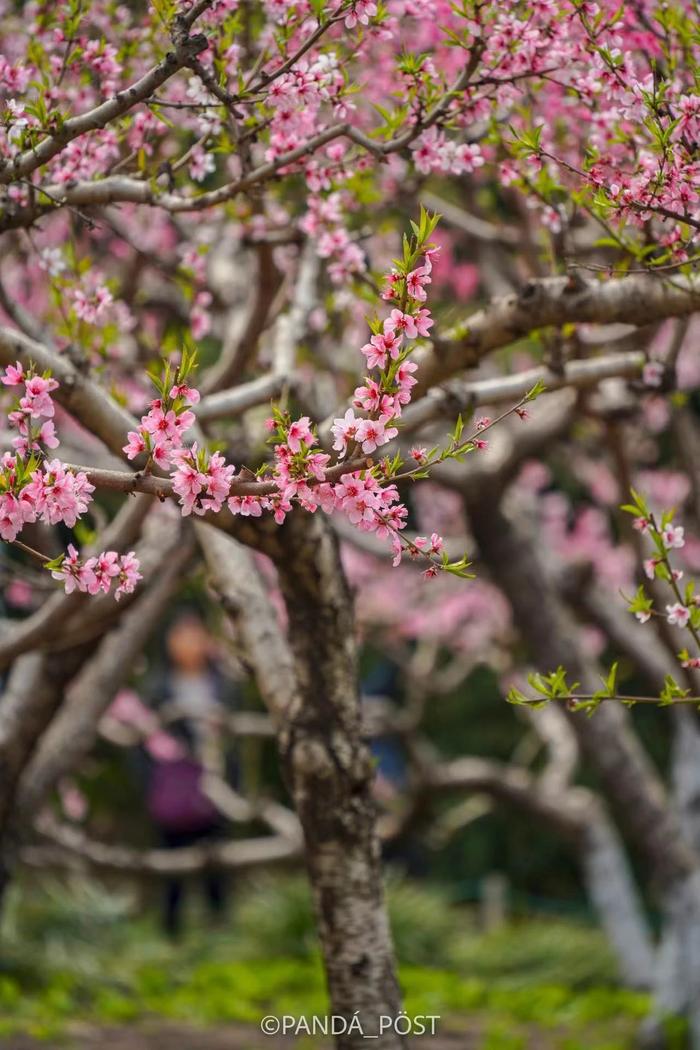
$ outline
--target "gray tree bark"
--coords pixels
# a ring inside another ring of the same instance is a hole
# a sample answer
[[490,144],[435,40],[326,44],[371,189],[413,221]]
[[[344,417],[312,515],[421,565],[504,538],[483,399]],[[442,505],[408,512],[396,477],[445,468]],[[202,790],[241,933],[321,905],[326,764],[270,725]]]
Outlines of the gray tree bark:
[[[696,867],[695,857],[683,838],[660,779],[634,733],[626,711],[615,705],[603,704],[591,719],[569,712],[570,723],[583,753],[598,776],[627,833],[641,851],[660,887],[666,887],[693,874]],[[598,688],[599,680],[577,644],[577,628],[540,558],[537,547],[525,530],[504,514],[498,502],[490,500],[485,489],[479,497],[469,501],[468,511],[480,553],[491,574],[509,599],[517,625],[528,645],[533,661],[543,673],[564,665],[571,679],[581,682],[583,688]]]
[[[665,892],[663,902],[663,924],[655,988],[656,1014],[647,1027],[649,1042],[663,1045],[662,1020],[667,1013],[687,1016],[692,1047],[696,1050],[700,1045],[700,870],[690,880]],[[683,835],[695,851],[700,850],[700,736],[694,711],[675,709],[674,714],[674,735],[671,766],[674,801]]]
[[622,979],[632,988],[649,989],[654,985],[655,964],[655,952],[650,930],[629,865],[623,845],[613,824],[602,815],[588,822],[583,837],[580,852],[587,892],[602,927],[616,955]]
[[[664,1046],[663,1016],[672,1012],[688,1019],[693,1050],[700,1050],[700,868],[694,846],[687,838],[656,773],[631,728],[627,713],[617,706],[603,704],[591,719],[571,713],[569,717],[583,752],[600,779],[625,833],[635,842],[645,860],[662,903],[664,918],[662,939],[655,969],[655,1010],[644,1031],[647,1046]],[[545,671],[564,665],[572,679],[580,681],[584,688],[597,687],[597,681],[576,643],[576,626],[562,602],[529,535],[482,493],[482,499],[470,501],[469,513],[481,554],[511,602],[516,620],[538,667]],[[682,778],[685,792],[689,783],[696,799],[695,770]],[[692,761],[680,763],[684,770],[691,770]]]
[[[367,1047],[366,1034],[379,1036],[372,1045],[389,1050],[405,1045],[405,1039],[388,1030],[378,1033],[381,1016],[396,1017],[402,1006],[384,897],[379,839],[376,830],[376,809],[372,794],[373,769],[370,754],[362,739],[352,598],[339,559],[337,540],[326,518],[295,511],[266,541],[258,529],[253,539],[274,559],[289,618],[288,645],[277,626],[275,614],[248,552],[237,543],[210,526],[198,526],[207,560],[229,612],[236,617],[265,699],[278,725],[278,741],[284,775],[303,829],[307,864],[314,901],[332,1011],[349,1021],[357,1016],[360,1029],[337,1036],[338,1050],[359,1050]],[[282,682],[269,666],[292,669]]]

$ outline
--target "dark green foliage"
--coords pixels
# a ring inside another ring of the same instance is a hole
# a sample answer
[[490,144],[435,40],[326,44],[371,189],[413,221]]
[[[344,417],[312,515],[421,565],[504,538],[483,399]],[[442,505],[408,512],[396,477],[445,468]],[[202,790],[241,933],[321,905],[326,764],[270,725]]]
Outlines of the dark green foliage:
[[[235,1023],[256,1026],[264,1014],[324,1015],[328,1009],[321,964],[316,951],[311,908],[304,878],[276,876],[241,885],[230,923],[223,929],[208,931],[192,914],[189,933],[176,947],[164,941],[150,922],[135,915],[135,901],[127,895],[81,879],[67,885],[56,882],[13,891],[3,925],[3,963],[0,972],[0,1038],[14,1031],[26,1031],[51,1045],[77,1020],[100,1024],[133,1025],[148,1017],[204,1025]],[[488,934],[478,932],[472,910],[449,904],[446,896],[407,881],[391,880],[388,890],[391,919],[402,965],[401,976],[408,1014],[440,1014],[442,1029],[469,1032],[479,1050],[621,1050],[632,1047],[635,1028],[649,1006],[645,997],[616,988],[613,963],[601,935],[587,926],[551,921],[523,921]]]

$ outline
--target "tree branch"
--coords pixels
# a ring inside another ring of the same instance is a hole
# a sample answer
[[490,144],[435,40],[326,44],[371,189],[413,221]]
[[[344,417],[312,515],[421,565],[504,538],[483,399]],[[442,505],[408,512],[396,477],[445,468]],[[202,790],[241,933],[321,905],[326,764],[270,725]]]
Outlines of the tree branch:
[[567,362],[560,370],[554,370],[545,365],[510,375],[472,381],[453,381],[446,385],[429,390],[423,398],[408,406],[402,416],[402,434],[415,431],[428,422],[482,405],[494,405],[506,402],[516,402],[540,381],[545,382],[547,393],[567,387],[584,388],[610,378],[632,378],[640,375],[646,356],[641,352],[630,352]]
[[301,857],[300,843],[278,835],[223,842],[216,842],[172,850],[140,850],[99,842],[80,830],[43,816],[36,827],[39,834],[56,848],[50,849],[40,846],[25,846],[22,850],[22,860],[26,863],[42,867],[49,863],[68,867],[70,858],[101,870],[124,874],[161,876],[193,874],[209,868],[244,869],[297,860]]
[[57,155],[73,140],[89,132],[103,128],[149,97],[179,70],[188,66],[194,57],[208,48],[208,40],[203,34],[192,37],[185,36],[175,44],[175,51],[168,52],[162,60],[135,83],[119,92],[112,98],[83,114],[66,120],[59,128],[37,144],[15,158],[0,164],[0,186],[26,177]]
[[494,350],[514,342],[539,328],[574,323],[610,324],[625,323],[638,326],[669,317],[689,315],[700,308],[700,276],[668,278],[658,276],[636,275],[602,281],[564,277],[545,278],[529,282],[519,294],[496,299],[470,317],[449,335],[431,347],[419,352],[414,356],[420,367],[417,373],[418,383],[414,390],[415,400],[432,386],[467,368],[476,366],[483,357]]

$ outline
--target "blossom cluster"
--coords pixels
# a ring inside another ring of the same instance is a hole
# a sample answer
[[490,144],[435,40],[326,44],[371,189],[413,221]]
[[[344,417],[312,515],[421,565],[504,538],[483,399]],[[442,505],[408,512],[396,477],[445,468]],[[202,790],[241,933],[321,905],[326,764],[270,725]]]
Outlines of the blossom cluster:
[[113,582],[117,585],[113,596],[118,600],[122,595],[133,593],[138,582],[142,578],[138,559],[133,551],[120,555],[114,551],[107,551],[83,560],[74,545],[68,544],[68,554],[51,563],[51,576],[64,583],[65,592],[69,594],[76,590],[93,595],[110,592]]
[[[264,195],[260,209],[232,208],[221,218],[229,235],[244,238],[252,227],[261,236],[283,226],[291,238],[301,230],[314,237],[333,284],[342,289],[352,275],[366,273],[365,228],[378,194],[386,199],[408,178],[439,173],[476,183],[518,187],[543,225],[554,233],[581,225],[575,215],[581,207],[615,229],[614,244],[638,250],[645,267],[692,258],[699,203],[695,144],[700,124],[692,0],[679,0],[669,21],[659,0],[648,0],[643,14],[632,7],[571,0],[454,5],[447,0],[359,0],[314,4],[267,0],[244,41],[238,0],[216,0],[193,22],[192,32],[205,31],[209,45],[200,58],[200,71],[177,70],[146,101],[135,102],[124,118],[71,139],[35,171],[36,179],[12,178],[10,162],[51,141],[57,127],[117,94],[125,95],[162,56],[161,32],[148,5],[125,6],[116,24],[98,0],[80,5],[41,4],[6,14],[5,54],[0,58],[0,161],[13,207],[57,211],[41,228],[47,246],[28,249],[9,281],[22,304],[72,343],[75,333],[60,328],[113,327],[94,336],[92,351],[118,357],[130,341],[122,319],[131,309],[114,274],[102,276],[87,252],[91,244],[108,259],[125,259],[128,245],[138,251],[147,287],[163,261],[172,274],[173,223],[153,210],[146,224],[138,219],[141,181],[150,180],[156,198],[167,190],[177,202],[179,236],[204,248],[203,224],[181,204],[215,186],[216,203],[234,199],[233,187],[244,170],[264,170],[264,179],[302,179],[309,192],[299,208],[296,194]],[[69,215],[62,205],[64,188],[100,194],[97,184],[118,169],[121,183],[108,186],[111,201],[126,186],[116,235],[99,223],[82,231],[79,260],[63,249]],[[197,340],[214,328],[222,303],[196,279],[185,289],[191,332]],[[47,297],[45,277],[32,262],[50,252],[64,274]],[[144,328],[158,326],[150,305],[161,297],[148,295],[135,307]],[[665,43],[654,28],[657,16],[665,26]],[[226,104],[235,106],[235,120],[227,118]]]
[[235,469],[232,465],[227,464],[221,453],[215,452],[210,455],[205,449],[199,450],[195,442],[191,447],[174,450],[171,454],[175,469],[172,475],[174,492],[178,495],[183,515],[187,516],[193,512],[200,515],[210,511],[214,513],[220,511],[228,495]]
[[[674,512],[664,511],[658,520],[644,496],[631,489],[632,502],[623,505],[621,509],[633,516],[633,528],[652,542],[655,551],[654,556],[643,561],[643,569],[647,578],[669,587],[673,600],[665,604],[664,613],[655,607],[659,600],[657,588],[651,596],[644,585],[639,586],[635,595],[628,602],[628,610],[644,625],[655,617],[664,620],[666,624],[684,631],[690,639],[692,653],[686,645],[676,655],[683,670],[700,670],[700,596],[692,579],[681,587],[684,573],[671,563],[671,553],[686,547],[685,527],[674,524]],[[566,669],[560,666],[555,672],[546,675],[532,674],[527,677],[535,695],[530,697],[514,687],[509,690],[508,701],[518,705],[535,705],[555,700],[565,701],[570,710],[593,713],[603,700],[620,700],[628,706],[641,702],[665,705],[681,702],[698,703],[698,697],[691,695],[691,690],[678,683],[672,674],[666,674],[663,687],[656,698],[622,694],[617,687],[618,665],[616,662],[601,683],[601,688],[591,693],[578,693],[578,684],[568,683]]]
[[163,388],[161,397],[151,400],[147,412],[142,417],[138,429],[127,433],[128,442],[122,449],[129,460],[134,460],[143,453],[147,453],[150,460],[160,468],[164,469],[171,465],[176,453],[182,449],[184,435],[193,425],[195,417],[189,406],[197,404],[200,398],[199,391],[181,383],[172,386],[167,392]]
[[138,429],[128,433],[128,441],[123,450],[130,461],[142,455],[148,455],[147,464],[153,463],[161,469],[169,469],[174,493],[178,496],[183,515],[213,513],[220,511],[226,501],[235,472],[235,467],[227,462],[221,453],[199,448],[196,442],[186,446],[184,438],[195,422],[195,416],[191,408],[200,401],[200,393],[184,381],[192,362],[185,357],[171,386],[169,368],[163,381],[157,383],[161,396],[150,401],[147,412],[142,416]]
[[[0,538],[7,542],[14,542],[25,526],[39,521],[49,525],[63,524],[73,528],[91,503],[94,487],[84,472],[69,469],[57,458],[47,460],[45,448],[55,448],[59,445],[54,424],[55,408],[51,395],[60,384],[48,375],[40,376],[32,370],[26,371],[19,362],[8,367],[0,377],[3,386],[24,388],[8,416],[9,425],[18,432],[12,442],[15,452],[5,451],[0,458]],[[92,594],[109,592],[113,581],[117,584],[115,596],[133,592],[140,576],[138,560],[133,551],[121,556],[116,551],[107,551],[82,562],[75,547],[70,544],[67,556],[52,560],[38,555],[55,578],[63,580],[67,594],[76,589]]]
[[[168,469],[183,515],[217,513],[225,504],[233,515],[257,517],[269,511],[280,525],[296,503],[307,511],[342,512],[355,527],[391,541],[396,565],[406,550],[412,557],[421,556],[429,561],[428,575],[436,575],[438,557],[443,565],[443,542],[437,535],[408,544],[399,537],[409,514],[391,477],[397,470],[385,460],[375,464],[369,457],[398,436],[397,422],[415,384],[416,363],[408,360],[414,340],[428,336],[433,323],[426,302],[436,250],[429,239],[438,220],[424,212],[411,243],[406,246],[402,266],[386,275],[382,298],[392,305],[387,318],[373,323],[373,333],[362,351],[370,373],[355,391],[350,408],[331,425],[337,454],[334,478],[327,477],[332,455],[318,449],[318,437],[307,415],[295,420],[277,411],[266,423],[273,437],[273,463],[260,473],[250,492],[241,491],[241,480],[222,454],[185,442],[196,418],[192,409],[200,400],[199,392],[187,382],[194,358],[185,355],[172,381],[169,366],[163,379],[155,382],[160,396],[150,401],[137,430],[130,432],[123,450],[130,461],[146,456],[146,464]],[[344,463],[364,459],[361,469],[341,470]]]
[[[217,514],[226,506],[233,515],[256,517],[269,512],[280,525],[296,503],[308,512],[343,513],[353,526],[391,544],[395,567],[405,555],[427,561],[427,578],[442,570],[468,576],[466,559],[450,564],[440,534],[404,538],[408,511],[400,496],[398,480],[424,475],[433,463],[488,447],[482,433],[499,421],[485,417],[476,422],[473,436],[464,439],[461,418],[449,445],[443,450],[414,449],[406,469],[398,454],[387,456],[387,446],[398,436],[402,412],[411,399],[417,365],[410,357],[420,339],[429,337],[433,322],[427,303],[438,248],[431,240],[438,218],[422,210],[419,224],[412,223],[412,236],[404,238],[403,255],[384,277],[381,299],[386,304],[384,317],[370,320],[370,336],[361,349],[367,371],[344,415],[335,419],[329,429],[334,455],[321,449],[318,434],[308,415],[296,419],[276,409],[266,425],[271,436],[272,458],[257,474],[239,473],[220,451],[211,451],[192,439],[200,395],[189,379],[196,356],[186,349],[175,371],[168,362],[162,376],[153,379],[157,391],[135,429],[129,431],[122,452],[144,472],[167,472],[183,515]],[[3,384],[25,387],[10,418],[18,433],[15,453],[6,453],[2,537],[14,541],[24,524],[39,519],[74,526],[89,504],[94,487],[86,473],[65,467],[57,458],[47,462],[43,445],[56,445],[51,394],[59,385],[49,376],[25,375],[20,364],[7,370]],[[117,595],[131,591],[140,575],[133,553],[120,558],[113,550],[84,561],[72,544],[67,554],[46,564],[69,591],[100,592],[117,580]],[[325,208],[311,209],[321,222],[334,220],[333,201]],[[526,419],[524,402],[536,395],[535,388],[513,410]]]
[[25,373],[21,363],[8,367],[0,378],[3,386],[24,388],[8,415],[9,426],[18,432],[12,441],[15,452],[6,451],[0,460],[0,537],[6,541],[14,540],[26,524],[41,521],[51,525],[62,522],[72,527],[88,507],[94,487],[84,473],[68,471],[58,459],[44,461],[44,447],[55,448],[58,444],[54,423],[55,408],[51,395],[59,385],[51,376],[39,376],[32,371]]
[[[424,213],[412,243],[405,248],[402,267],[385,276],[383,298],[395,305],[383,321],[374,321],[371,339],[362,349],[370,373],[354,393],[352,404],[343,417],[335,419],[331,427],[338,468],[354,459],[371,457],[398,435],[397,425],[403,407],[410,401],[416,364],[408,359],[412,350],[411,341],[428,335],[433,322],[425,303],[436,250],[428,241],[437,220]],[[279,415],[267,421],[279,440],[274,449],[275,465],[271,475],[280,495],[243,499],[236,507],[240,513],[259,514],[264,509],[273,509],[277,521],[282,521],[294,500],[311,512],[320,508],[327,513],[342,512],[355,527],[391,541],[396,565],[409,545],[401,541],[400,532],[405,528],[408,512],[392,479],[396,471],[386,460],[341,474],[337,482],[325,479],[331,456],[314,450],[318,440],[307,416],[293,422]],[[442,540],[438,537],[422,549],[416,544],[410,553],[424,555],[430,562],[429,573],[434,575],[433,557],[442,553]]]
[[40,451],[42,446],[55,449],[58,445],[53,418],[55,410],[51,394],[58,386],[57,381],[49,376],[41,376],[33,374],[25,375],[22,365],[18,362],[15,366],[9,365],[0,381],[3,385],[11,387],[24,385],[24,392],[18,399],[17,405],[9,414],[8,419],[11,427],[17,430],[17,437],[13,438],[12,445],[21,456]]
[[695,584],[690,580],[682,589],[680,583],[684,575],[683,571],[671,564],[670,556],[672,551],[682,549],[686,543],[684,527],[673,523],[672,512],[664,512],[660,521],[656,520],[647,503],[639,493],[633,492],[633,503],[625,505],[624,509],[634,516],[633,527],[653,543],[656,553],[643,561],[644,574],[651,580],[661,580],[670,587],[674,600],[665,606],[665,615],[656,611],[653,598],[647,595],[644,587],[640,586],[635,596],[629,604],[629,609],[642,624],[648,622],[653,615],[664,615],[669,625],[689,630],[698,648],[698,656],[692,658],[685,649],[679,656],[684,667],[700,668],[700,594],[695,594]]

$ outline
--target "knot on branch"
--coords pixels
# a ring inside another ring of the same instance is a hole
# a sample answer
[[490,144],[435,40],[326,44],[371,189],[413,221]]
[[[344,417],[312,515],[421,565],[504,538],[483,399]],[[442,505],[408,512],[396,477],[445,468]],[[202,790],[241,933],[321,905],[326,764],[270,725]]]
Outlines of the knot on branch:
[[581,273],[576,270],[570,270],[567,274],[567,280],[564,289],[564,294],[571,294],[585,292],[588,288],[588,283]]
[[205,34],[201,33],[190,35],[188,22],[184,15],[179,15],[174,19],[171,34],[171,38],[177,55],[180,60],[188,60],[195,57],[208,48],[209,42]]
[[520,302],[529,304],[537,297],[538,289],[538,283],[534,280],[530,280],[524,285],[519,294],[519,298]]

